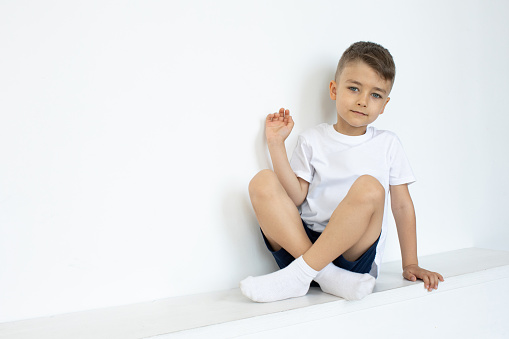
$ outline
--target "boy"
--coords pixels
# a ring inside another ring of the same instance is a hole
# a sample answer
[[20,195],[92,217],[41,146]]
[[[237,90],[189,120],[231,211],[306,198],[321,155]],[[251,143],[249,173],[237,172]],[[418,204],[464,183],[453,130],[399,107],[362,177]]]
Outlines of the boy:
[[325,292],[350,300],[361,299],[372,292],[379,269],[387,230],[385,210],[390,192],[392,210],[398,231],[402,256],[403,276],[409,280],[422,279],[428,292],[436,289],[443,276],[418,267],[414,208],[407,185],[416,181],[399,140],[393,132],[379,130],[368,125],[375,121],[387,105],[395,76],[395,64],[389,51],[380,45],[369,42],[358,42],[351,45],[343,54],[338,64],[335,80],[330,82],[330,98],[336,101],[337,124],[322,124],[306,131],[300,135],[290,163],[287,158],[284,142],[292,130],[294,123],[289,110],[281,108],[278,113],[268,114],[266,122],[266,136],[274,171],[263,170],[252,179],[249,186],[250,198],[268,248],[272,253],[281,270],[267,275],[247,278],[240,283],[242,293],[253,301],[268,302],[306,295],[313,280]]

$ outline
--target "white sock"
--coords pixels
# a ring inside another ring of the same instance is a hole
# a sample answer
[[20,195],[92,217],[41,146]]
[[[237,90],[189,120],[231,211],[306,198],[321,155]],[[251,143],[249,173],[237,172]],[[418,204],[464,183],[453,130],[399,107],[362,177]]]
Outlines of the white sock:
[[269,302],[281,300],[294,297],[299,297],[305,295],[309,290],[311,281],[315,278],[318,272],[312,269],[304,260],[302,256],[295,260],[285,268],[270,274],[256,277],[249,277],[240,282],[240,288],[243,294],[250,299],[257,302]]
[[352,272],[338,267],[331,263],[319,272],[314,280],[320,285],[320,287],[324,292],[338,296],[348,300],[359,300],[372,293],[376,281],[374,277],[367,273],[363,274]]

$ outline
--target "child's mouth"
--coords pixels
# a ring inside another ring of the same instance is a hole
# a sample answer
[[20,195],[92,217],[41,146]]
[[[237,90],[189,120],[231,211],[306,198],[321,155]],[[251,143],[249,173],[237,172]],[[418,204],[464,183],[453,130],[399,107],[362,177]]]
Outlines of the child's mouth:
[[357,111],[351,111],[353,112],[360,115],[367,116],[367,114]]

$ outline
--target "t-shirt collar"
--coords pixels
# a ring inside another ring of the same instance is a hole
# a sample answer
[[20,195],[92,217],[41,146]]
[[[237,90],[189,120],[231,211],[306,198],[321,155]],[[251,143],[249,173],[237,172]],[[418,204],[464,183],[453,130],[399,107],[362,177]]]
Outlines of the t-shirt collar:
[[340,133],[335,130],[333,124],[328,124],[327,129],[327,130],[329,134],[333,139],[346,144],[354,145],[359,144],[368,140],[372,138],[373,134],[374,127],[370,126],[367,127],[366,131],[363,135],[357,136],[351,136],[345,135]]

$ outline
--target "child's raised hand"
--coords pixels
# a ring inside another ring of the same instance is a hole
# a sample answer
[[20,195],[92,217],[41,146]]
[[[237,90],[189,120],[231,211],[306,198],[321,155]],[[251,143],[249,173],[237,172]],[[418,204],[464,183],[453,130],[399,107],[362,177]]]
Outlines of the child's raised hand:
[[294,124],[293,120],[288,109],[281,108],[278,113],[268,114],[266,121],[266,137],[268,142],[280,141],[284,141],[288,137],[291,132],[293,128]]
[[426,289],[431,292],[433,289],[437,289],[439,281],[443,282],[444,278],[438,273],[429,271],[419,267],[418,265],[407,265],[403,270],[403,277],[408,280],[415,281],[419,279],[423,280]]

